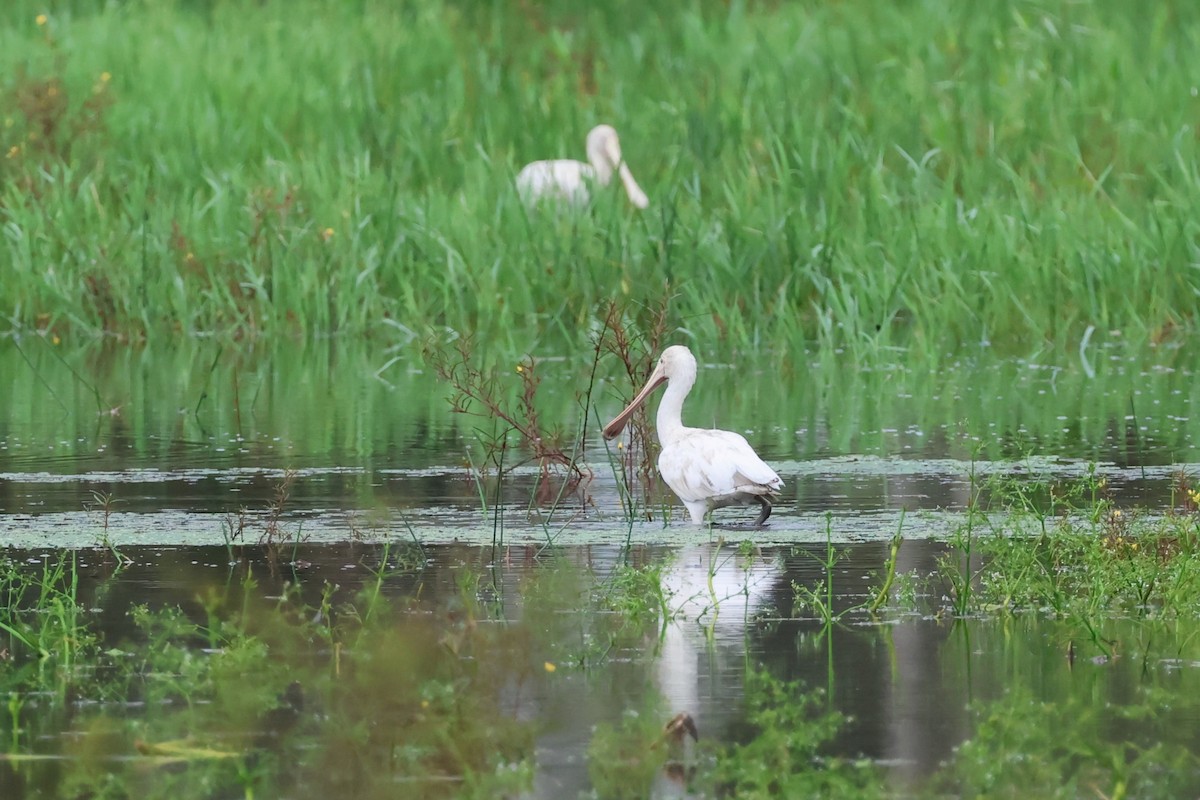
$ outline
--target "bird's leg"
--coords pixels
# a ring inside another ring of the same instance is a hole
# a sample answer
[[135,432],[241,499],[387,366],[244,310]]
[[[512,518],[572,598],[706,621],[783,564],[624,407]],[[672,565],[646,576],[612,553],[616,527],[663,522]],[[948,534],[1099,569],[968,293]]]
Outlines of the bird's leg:
[[754,524],[754,528],[761,528],[772,513],[772,507],[770,502],[762,495],[756,495],[755,498],[762,507],[760,514]]

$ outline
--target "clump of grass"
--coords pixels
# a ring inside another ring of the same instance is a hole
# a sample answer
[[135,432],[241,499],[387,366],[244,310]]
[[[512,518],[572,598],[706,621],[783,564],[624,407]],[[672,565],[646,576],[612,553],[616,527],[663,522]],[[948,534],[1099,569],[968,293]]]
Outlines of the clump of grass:
[[553,664],[584,670],[599,669],[615,653],[624,656],[645,653],[647,644],[660,638],[673,614],[670,604],[671,597],[663,582],[664,566],[658,562],[635,566],[616,566],[608,575],[599,575],[583,570],[564,559],[548,559],[544,567],[522,586],[523,618],[536,633],[540,652],[548,653]]
[[624,565],[616,567],[609,579],[598,586],[598,602],[600,607],[614,612],[636,628],[666,627],[673,615],[670,605],[670,597],[663,583],[664,566],[659,562],[636,567]]
[[[1197,790],[1200,763],[1175,714],[1163,717],[1145,712],[1147,708],[1172,708],[1179,702],[1177,697],[1166,698],[1162,689],[1136,687],[1137,703],[1101,705],[1069,693],[1058,702],[1035,700],[1026,689],[1014,687],[1001,700],[974,704],[975,728],[970,739],[955,749],[954,757],[929,783],[937,795],[1016,798],[1027,795],[1031,789],[1042,797],[1071,798],[1092,795],[1106,797],[1165,797],[1188,796]],[[1119,725],[1124,735],[1108,741],[1096,733]]]
[[88,510],[99,516],[102,528],[99,539],[102,546],[106,548],[115,559],[119,567],[128,563],[128,559],[124,557],[115,543],[110,537],[110,520],[117,500],[114,494],[110,492],[93,491],[91,492],[94,502],[86,506]]
[[7,640],[2,647],[7,661],[26,666],[32,658],[37,665],[36,674],[42,687],[63,695],[79,680],[78,666],[95,652],[96,638],[84,625],[78,594],[78,576],[73,552],[65,552],[42,560],[40,572],[30,572],[8,559],[0,561],[0,628]]
[[[70,85],[62,73],[61,52],[58,63],[42,75],[31,74],[27,67],[20,67],[12,77],[6,92],[0,98],[0,105],[8,114],[4,120],[4,141],[10,142],[0,162],[0,175],[19,176],[25,180],[24,189],[35,190],[38,184],[28,180],[30,165],[54,169],[62,165],[80,161],[79,149],[90,148],[93,152],[104,147],[101,141],[107,130],[107,113],[115,101],[110,85],[111,73],[99,73],[91,86]],[[50,51],[55,52],[57,48],[53,39],[46,38]]]
[[825,756],[825,750],[846,721],[842,715],[828,710],[822,692],[804,691],[798,684],[779,680],[762,669],[746,672],[747,722],[753,732],[742,742],[718,749],[715,766],[709,778],[717,796],[756,798],[781,797],[884,797],[882,777],[873,764]]
[[283,519],[290,496],[298,477],[298,471],[287,469],[275,486],[272,499],[268,507],[259,543],[273,548],[288,541],[298,542],[300,538],[300,533],[287,531],[283,524]]
[[[473,470],[494,469],[499,479],[532,461],[540,471],[532,501],[555,510],[566,495],[584,488],[595,475],[584,459],[593,428],[599,426],[594,397],[604,356],[615,356],[630,378],[644,380],[668,327],[668,300],[665,296],[659,305],[650,311],[612,302],[605,308],[600,329],[594,336],[590,369],[580,371],[580,380],[587,379],[574,396],[579,410],[572,430],[544,425],[538,396],[541,378],[538,359],[525,355],[508,375],[485,365],[486,354],[471,337],[458,338],[450,345],[427,344],[424,357],[442,381],[454,389],[449,402],[454,412],[490,421],[491,429],[476,427],[474,432],[483,449],[483,469],[472,463]],[[633,434],[629,448],[621,447],[618,479],[627,516],[632,520],[636,504],[631,487],[637,484],[644,490],[647,508],[654,486],[656,445],[644,410],[632,421]],[[522,451],[509,454],[509,435],[516,434]],[[481,501],[487,506],[486,496],[480,484]]]
[[[591,472],[581,458],[586,426],[581,426],[574,439],[568,439],[562,431],[543,429],[536,395],[541,381],[535,358],[526,357],[514,368],[519,384],[519,393],[514,403],[510,401],[497,373],[479,365],[471,339],[465,338],[455,342],[453,350],[432,346],[426,348],[426,358],[441,379],[452,386],[455,392],[450,401],[454,412],[482,417],[496,424],[493,433],[488,434],[480,428],[476,430],[484,449],[484,461],[502,474],[505,469],[511,470],[533,461],[539,469],[542,479],[538,485],[546,494],[538,498],[542,503],[557,500],[561,493],[555,490],[551,481],[556,468],[563,470],[567,477],[567,491],[591,479]],[[509,434],[515,432],[529,452],[528,458],[509,459],[505,468],[504,455]],[[583,420],[587,420],[589,404],[585,398]]]
[[593,796],[618,800],[632,800],[653,796],[656,779],[668,765],[671,757],[671,749],[664,733],[663,723],[667,715],[657,694],[649,693],[640,708],[627,710],[617,723],[603,722],[596,726],[588,743],[587,754],[588,770]]
[[950,547],[933,579],[951,587],[950,603],[956,615],[1027,613],[1047,614],[1073,621],[1105,655],[1111,654],[1114,640],[1102,632],[1113,618],[1168,619],[1194,618],[1200,605],[1200,521],[1188,484],[1178,492],[1183,499],[1180,507],[1163,515],[1150,515],[1116,507],[1104,494],[1102,482],[1094,474],[1067,484],[1030,482],[993,484],[989,508],[970,509],[972,532],[962,531],[950,540]]
[[902,512],[899,525],[889,544],[888,556],[884,562],[880,585],[872,589],[868,600],[838,609],[835,604],[834,569],[848,551],[836,549],[832,541],[832,514],[826,517],[826,541],[823,553],[818,554],[802,551],[821,566],[821,583],[815,588],[792,581],[792,587],[794,603],[793,616],[801,609],[811,610],[826,627],[838,622],[847,615],[863,610],[873,614],[891,599],[892,588],[896,579],[897,562],[903,540],[904,516]]
[[295,550],[306,540],[299,524],[293,529],[286,524],[287,506],[299,477],[299,471],[287,468],[275,483],[270,500],[263,511],[257,515],[244,507],[226,515],[221,524],[223,541],[231,564],[237,560],[236,548],[247,546],[246,533],[257,531],[258,537],[255,544],[267,553],[272,566],[277,565],[284,548],[290,546],[294,557]]
[[[638,305],[633,308],[613,302],[607,306],[599,346],[617,361],[635,392],[644,385],[662,349],[671,321],[669,309],[670,296],[666,294],[653,306]],[[626,439],[618,443],[618,457],[611,461],[619,466],[618,483],[627,518],[631,521],[637,517],[638,503],[634,496],[634,486],[640,487],[640,504],[648,519],[659,489],[656,462],[659,448],[647,407],[643,405],[631,418],[628,425],[630,433]],[[631,394],[622,400],[622,405],[632,398]],[[597,427],[604,423],[597,420]]]

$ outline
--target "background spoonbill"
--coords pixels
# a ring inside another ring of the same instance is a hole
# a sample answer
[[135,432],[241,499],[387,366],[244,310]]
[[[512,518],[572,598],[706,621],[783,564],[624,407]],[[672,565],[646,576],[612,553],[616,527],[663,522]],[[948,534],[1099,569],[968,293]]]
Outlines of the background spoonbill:
[[516,177],[517,190],[526,203],[535,204],[543,200],[564,200],[577,205],[585,204],[589,197],[587,185],[590,181],[606,187],[611,181],[615,170],[618,174],[631,201],[637,208],[644,209],[650,204],[647,197],[622,159],[618,135],[611,125],[602,124],[595,127],[588,133],[586,148],[590,164],[568,159],[535,161],[523,167]]
[[725,506],[761,504],[762,509],[754,525],[761,526],[770,515],[772,508],[768,497],[778,494],[783,485],[782,479],[755,453],[742,435],[724,430],[684,427],[681,417],[682,406],[695,381],[697,373],[697,362],[690,350],[683,346],[671,346],[664,351],[646,384],[625,409],[603,428],[604,438],[611,439],[618,435],[634,412],[660,384],[668,383],[657,413],[656,424],[661,450],[658,460],[659,471],[666,483],[685,505],[694,523],[701,524],[707,511]]

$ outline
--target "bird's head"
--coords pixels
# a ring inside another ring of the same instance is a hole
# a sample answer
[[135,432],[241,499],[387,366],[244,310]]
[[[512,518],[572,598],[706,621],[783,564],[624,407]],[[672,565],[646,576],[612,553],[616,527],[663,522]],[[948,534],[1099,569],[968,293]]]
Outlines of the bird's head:
[[603,428],[603,437],[610,440],[618,436],[636,409],[661,385],[673,379],[681,378],[690,382],[696,376],[697,364],[696,359],[686,346],[676,345],[665,349],[642,389],[622,412]]

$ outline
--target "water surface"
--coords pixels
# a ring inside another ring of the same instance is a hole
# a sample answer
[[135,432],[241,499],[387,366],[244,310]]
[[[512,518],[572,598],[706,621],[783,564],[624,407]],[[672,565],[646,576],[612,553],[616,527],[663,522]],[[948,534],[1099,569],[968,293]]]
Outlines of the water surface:
[[[1070,624],[1034,613],[999,619],[953,619],[937,594],[872,615],[853,611],[832,627],[795,602],[797,587],[822,588],[826,540],[840,552],[832,583],[838,610],[861,604],[880,580],[893,534],[903,533],[899,573],[927,577],[989,478],[1066,483],[1093,474],[1116,505],[1153,515],[1176,506],[1180,476],[1200,473],[1191,403],[1197,384],[1184,352],[1164,349],[1129,357],[1117,349],[1041,362],[998,360],[986,351],[931,368],[890,361],[852,367],[799,357],[755,365],[728,361],[703,371],[686,413],[691,424],[717,424],[742,431],[787,483],[768,530],[742,531],[747,512],[723,511],[714,530],[684,525],[669,495],[655,494],[632,522],[623,515],[615,452],[590,435],[584,454],[591,479],[551,508],[530,501],[541,484],[536,466],[484,470],[489,420],[450,413],[448,391],[411,358],[334,344],[257,352],[198,345],[181,351],[102,350],[57,353],[48,342],[29,340],[0,349],[0,372],[10,377],[0,408],[0,530],[11,562],[36,571],[70,547],[81,568],[80,603],[107,643],[137,637],[129,610],[141,604],[203,616],[205,597],[251,580],[260,601],[296,590],[317,607],[324,592],[349,599],[384,569],[383,593],[410,613],[452,632],[466,591],[490,610],[481,624],[509,626],[534,639],[523,668],[496,666],[520,685],[527,670],[553,664],[508,711],[531,726],[537,749],[532,797],[573,797],[592,786],[587,751],[599,724],[620,724],[631,714],[692,714],[705,742],[731,742],[746,737],[743,696],[746,671],[756,668],[827,691],[828,705],[851,718],[833,744],[835,754],[871,759],[898,792],[920,785],[975,731],[978,705],[1006,700],[1016,686],[1054,715],[1136,704],[1140,692],[1162,689],[1177,697],[1196,695],[1196,666],[1183,657],[1191,628],[1181,622],[1149,634],[1133,621],[1110,621],[1105,634],[1121,639],[1120,658],[1106,658]],[[667,612],[640,635],[595,644],[595,622],[572,621],[581,595],[598,590],[624,565],[660,565]],[[77,756],[70,741],[101,715],[138,716],[137,708],[99,709],[94,697],[10,743],[10,753]],[[544,418],[571,432],[579,425],[583,379],[569,359],[545,357],[540,401]],[[55,790],[57,771],[19,760],[0,768],[2,794]],[[613,373],[601,381],[591,416],[603,419],[620,408],[633,389]],[[1195,704],[1181,703],[1159,713],[1195,730]],[[1115,725],[1103,737],[1138,736]]]

